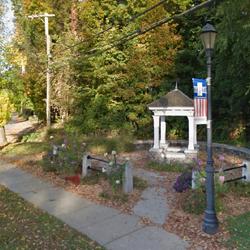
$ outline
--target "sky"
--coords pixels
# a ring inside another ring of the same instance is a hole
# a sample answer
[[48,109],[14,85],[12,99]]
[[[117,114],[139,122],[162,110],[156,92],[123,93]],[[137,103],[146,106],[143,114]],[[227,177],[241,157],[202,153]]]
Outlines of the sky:
[[12,5],[11,0],[4,0],[4,1],[6,4],[6,9],[5,13],[3,17],[4,25],[4,30],[5,36],[4,34],[5,39],[5,42],[10,42],[11,40],[11,36],[13,35],[14,31],[14,14],[12,10]]

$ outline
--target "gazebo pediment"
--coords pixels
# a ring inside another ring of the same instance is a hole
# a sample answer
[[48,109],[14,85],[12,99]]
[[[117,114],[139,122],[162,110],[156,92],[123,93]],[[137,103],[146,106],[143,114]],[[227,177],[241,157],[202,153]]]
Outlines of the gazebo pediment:
[[177,108],[184,107],[194,107],[193,100],[183,93],[183,92],[176,88],[157,100],[156,100],[148,105],[148,107],[150,110],[160,108],[172,108],[179,107]]
[[148,105],[149,110],[150,110],[154,113],[153,117],[154,121],[154,145],[153,150],[158,150],[161,146],[165,147],[166,143],[166,125],[165,116],[185,116],[188,118],[189,128],[189,140],[188,149],[186,152],[194,153],[195,151],[194,145],[196,141],[196,124],[194,114],[194,104],[193,100],[186,95],[176,88],[168,93],[164,96],[157,100],[156,100]]

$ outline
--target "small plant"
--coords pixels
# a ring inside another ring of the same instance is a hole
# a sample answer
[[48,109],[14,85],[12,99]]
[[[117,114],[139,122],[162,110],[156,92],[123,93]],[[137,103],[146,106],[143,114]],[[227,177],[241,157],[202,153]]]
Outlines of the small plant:
[[117,155],[116,151],[113,150],[109,156],[108,152],[103,155],[108,159],[110,168],[111,168],[109,171],[108,177],[107,177],[109,182],[111,186],[113,191],[117,190],[117,189],[121,188],[123,182],[123,178],[125,166],[125,164],[118,164],[117,159]]
[[250,183],[248,182],[235,182],[231,183],[226,183],[225,186],[227,186],[228,191],[240,196],[245,197],[250,197]]
[[[189,191],[182,204],[182,206],[183,210],[189,213],[198,214],[199,214],[203,213],[206,207],[206,190],[205,186],[206,180],[206,173],[204,169],[203,167],[202,169],[202,163],[199,159],[194,159],[196,166],[193,171],[195,171],[195,179],[194,181],[195,185],[195,189]],[[223,209],[223,203],[221,199],[224,195],[227,190],[226,184],[225,186],[224,183],[224,176],[222,175],[223,171],[220,171],[220,172],[216,174],[214,179],[215,181],[215,203],[216,211],[222,211]]]
[[199,215],[203,213],[204,213],[206,205],[206,199],[205,192],[201,189],[194,189],[196,190],[191,190],[184,195],[186,195],[183,201],[182,205],[182,209],[186,212],[193,214]]
[[148,187],[147,181],[135,176],[134,175],[133,180],[134,188],[141,190],[143,190]]
[[106,200],[108,200],[116,202],[123,203],[128,202],[128,195],[122,192],[117,192],[119,191],[112,192],[104,191],[99,194],[100,197]]
[[190,188],[191,187],[192,179],[192,173],[190,172],[184,172],[186,173],[182,173],[177,179],[173,186],[174,189],[178,192],[182,192]]
[[51,149],[43,158],[42,165],[45,171],[50,171],[62,174],[74,174],[79,171],[79,170],[81,166],[82,154],[84,153],[85,149],[85,143],[78,142],[75,138],[70,139],[65,137],[61,145],[55,145],[53,142],[54,137],[50,135],[51,143]]

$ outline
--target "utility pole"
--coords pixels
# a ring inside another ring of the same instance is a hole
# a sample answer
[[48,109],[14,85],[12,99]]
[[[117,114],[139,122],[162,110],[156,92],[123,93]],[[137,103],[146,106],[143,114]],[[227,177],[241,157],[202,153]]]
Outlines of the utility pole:
[[52,14],[45,13],[43,14],[35,15],[31,15],[27,17],[32,19],[35,18],[44,18],[45,30],[46,43],[47,59],[46,81],[46,117],[47,127],[49,128],[51,125],[50,105],[51,86],[50,79],[50,61],[51,57],[50,50],[50,44],[49,27],[49,17],[53,17],[56,15]]

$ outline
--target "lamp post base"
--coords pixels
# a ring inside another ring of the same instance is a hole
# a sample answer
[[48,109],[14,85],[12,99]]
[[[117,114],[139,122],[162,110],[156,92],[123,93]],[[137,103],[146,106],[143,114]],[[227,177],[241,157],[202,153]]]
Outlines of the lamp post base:
[[207,211],[206,209],[205,214],[205,216],[204,221],[202,226],[202,230],[206,233],[212,235],[217,233],[218,231],[218,227],[219,225],[218,220],[216,216],[216,213],[212,211]]

